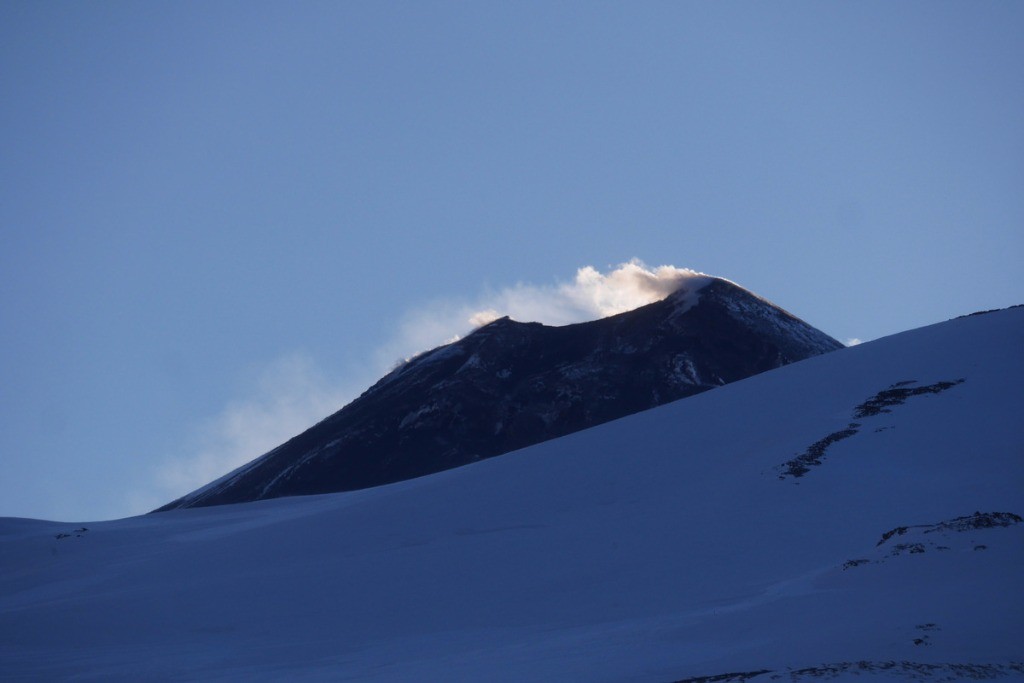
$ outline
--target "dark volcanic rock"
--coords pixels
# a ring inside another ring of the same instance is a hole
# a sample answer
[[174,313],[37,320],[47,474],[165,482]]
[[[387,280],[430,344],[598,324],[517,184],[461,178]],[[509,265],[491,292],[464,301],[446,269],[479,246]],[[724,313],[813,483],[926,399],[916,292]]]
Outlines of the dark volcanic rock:
[[286,496],[354,490],[417,477],[492,457],[650,408],[815,355],[841,348],[841,344],[777,307],[726,280],[695,280],[664,300],[608,318],[560,327],[498,319],[456,342],[422,354],[391,372],[349,405],[265,455],[205,487],[161,508],[205,506]]
[[[892,412],[893,407],[903,405],[910,397],[931,394],[937,394],[963,383],[965,379],[961,378],[954,381],[942,381],[929,385],[912,387],[916,380],[905,380],[897,382],[856,407],[853,413],[854,419],[863,419]],[[858,434],[862,425],[857,422],[849,422],[846,428],[834,432],[815,442],[804,451],[781,466],[780,480],[789,477],[799,478],[810,472],[810,468],[820,466],[828,448],[837,442],[849,438]],[[884,431],[890,427],[879,427],[874,432]]]

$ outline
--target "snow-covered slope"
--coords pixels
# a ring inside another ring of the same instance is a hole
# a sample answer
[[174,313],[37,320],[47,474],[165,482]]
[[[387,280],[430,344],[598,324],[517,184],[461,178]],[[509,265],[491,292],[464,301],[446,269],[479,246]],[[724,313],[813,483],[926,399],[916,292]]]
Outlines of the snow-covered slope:
[[713,680],[957,680],[978,677],[1024,680],[1024,452],[1024,308],[955,320],[818,357],[502,457],[423,478],[363,491],[185,510],[97,524],[0,519],[0,677],[4,680],[646,681]]

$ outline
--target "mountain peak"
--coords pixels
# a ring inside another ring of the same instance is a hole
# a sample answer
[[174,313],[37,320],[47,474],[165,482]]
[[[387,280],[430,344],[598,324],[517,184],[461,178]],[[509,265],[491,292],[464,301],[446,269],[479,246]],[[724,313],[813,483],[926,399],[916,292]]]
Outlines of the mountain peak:
[[679,288],[661,300],[599,320],[556,327],[501,316],[461,339],[420,354],[392,371],[348,406],[258,459],[161,509],[212,505],[286,496],[360,489],[415,477],[492,457],[676,400],[811,356],[842,348],[842,344],[774,305],[725,279],[697,274],[681,278]]

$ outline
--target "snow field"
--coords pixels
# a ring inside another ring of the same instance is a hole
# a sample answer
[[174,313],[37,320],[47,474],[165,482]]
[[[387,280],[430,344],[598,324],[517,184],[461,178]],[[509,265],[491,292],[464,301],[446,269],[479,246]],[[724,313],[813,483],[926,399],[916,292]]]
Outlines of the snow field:
[[[934,524],[978,511],[1024,513],[1024,391],[1024,308],[951,321],[821,356],[598,427],[457,470],[365,491],[186,510],[93,524],[0,519],[0,678],[7,680],[314,680],[669,681],[741,671],[790,671],[841,662],[1007,665],[1024,660],[1024,524],[927,536],[950,549],[891,555],[897,537],[878,547],[882,534],[901,525]],[[833,444],[804,477],[779,479],[779,466],[812,443],[852,422],[854,407],[898,381],[930,383],[961,378],[966,381],[942,393],[912,397],[889,412],[862,419],[858,434]],[[907,681],[905,668],[860,673]]]

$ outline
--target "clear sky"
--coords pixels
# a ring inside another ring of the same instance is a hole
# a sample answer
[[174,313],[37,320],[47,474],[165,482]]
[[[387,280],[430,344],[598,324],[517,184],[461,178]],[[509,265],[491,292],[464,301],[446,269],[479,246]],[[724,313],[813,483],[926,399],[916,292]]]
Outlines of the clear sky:
[[86,521],[144,512],[254,456],[349,401],[398,359],[469,329],[464,312],[565,294],[584,265],[605,273],[631,259],[690,268],[735,280],[841,340],[871,339],[976,310],[1024,303],[1024,3],[1016,2],[257,2],[10,2],[0,10],[0,515]]

